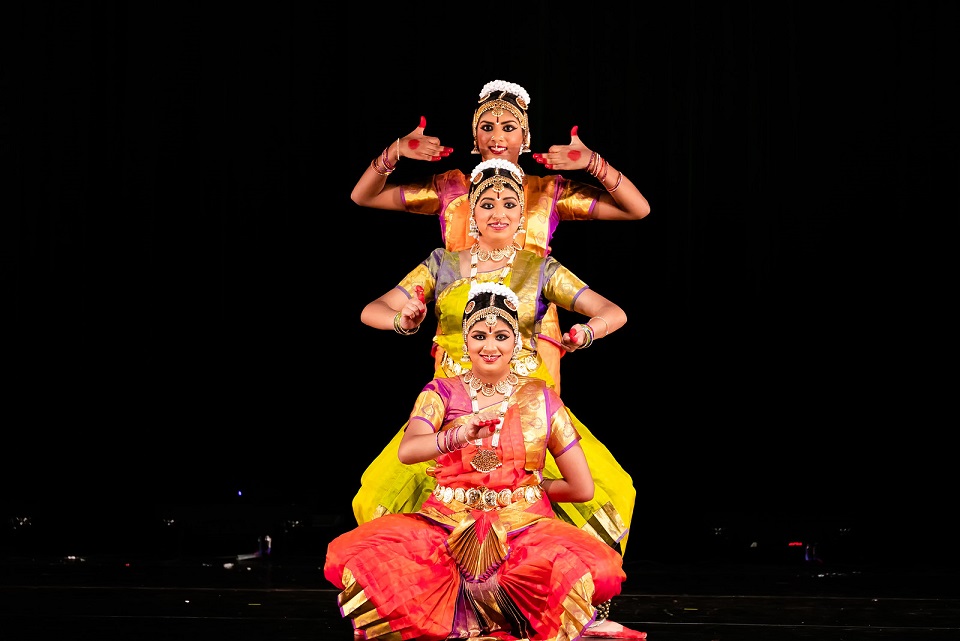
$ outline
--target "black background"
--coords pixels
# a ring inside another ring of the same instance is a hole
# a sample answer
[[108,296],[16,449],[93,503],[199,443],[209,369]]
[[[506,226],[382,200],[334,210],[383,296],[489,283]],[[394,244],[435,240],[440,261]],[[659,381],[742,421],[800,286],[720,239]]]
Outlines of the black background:
[[[788,521],[806,529],[847,522],[888,540],[938,541],[954,490],[955,300],[953,247],[958,209],[956,3],[887,1],[870,3],[730,2],[641,3],[482,5],[352,3],[333,10],[311,2],[200,3],[36,2],[9,8],[2,134],[9,167],[0,237],[7,362],[3,496],[10,512],[128,515],[176,506],[295,506],[348,523],[359,475],[403,422],[419,389],[432,373],[428,332],[408,338],[370,329],[358,321],[362,305],[386,291],[442,241],[436,218],[360,208],[349,191],[374,155],[427,117],[427,130],[456,151],[439,163],[402,162],[391,180],[403,181],[451,168],[472,169],[470,120],[480,88],[493,78],[516,82],[528,89],[534,151],[569,142],[569,128],[633,180],[652,203],[652,214],[642,222],[564,223],[553,240],[554,256],[628,313],[629,323],[617,334],[563,360],[563,399],[631,472],[639,493],[632,540],[671,540],[704,523]],[[525,154],[520,163],[530,173],[547,173]]]

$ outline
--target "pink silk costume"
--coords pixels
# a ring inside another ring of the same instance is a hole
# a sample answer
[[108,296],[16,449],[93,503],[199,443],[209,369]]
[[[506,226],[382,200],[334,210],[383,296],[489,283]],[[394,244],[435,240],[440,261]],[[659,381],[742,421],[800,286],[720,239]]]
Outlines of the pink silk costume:
[[[484,474],[469,465],[478,448],[472,442],[462,449],[439,455],[430,470],[438,486],[416,513],[385,515],[340,535],[328,544],[324,576],[341,591],[338,600],[341,612],[366,639],[439,641],[449,638],[467,638],[501,630],[532,641],[563,641],[577,638],[595,617],[594,607],[619,594],[625,577],[621,555],[592,535],[556,517],[540,484],[548,450],[556,458],[581,439],[558,395],[540,378],[524,377],[511,395],[496,450],[502,466]],[[436,431],[455,429],[472,417],[471,400],[459,378],[438,378],[428,383],[419,395],[408,421],[424,421]],[[488,436],[481,445],[489,450],[492,439]]]
[[[551,239],[561,220],[592,220],[594,208],[603,190],[565,179],[558,175],[544,177],[525,175],[523,179],[525,228],[527,233],[518,240],[522,247],[541,256],[546,256]],[[457,169],[432,176],[428,181],[405,184],[401,190],[401,198],[407,211],[413,213],[439,216],[442,236],[447,250],[456,251],[469,248],[475,241],[469,234],[469,177]],[[565,352],[549,341],[560,342],[562,334],[556,308],[551,304],[542,317],[538,333],[548,338],[540,342],[539,355],[550,374],[558,392],[560,391],[560,360]],[[438,364],[443,354],[437,353]]]
[[[608,450],[565,405],[567,413],[577,430],[595,482],[594,500],[582,503],[557,503],[553,507],[559,517],[624,552],[637,493],[630,476]],[[535,329],[551,303],[568,310],[572,309],[577,297],[588,286],[551,256],[543,257],[533,252],[522,250],[517,252],[512,268],[503,283],[517,294],[521,302],[518,312],[522,347],[517,361],[534,366],[518,374],[541,378],[553,387],[550,374],[539,358],[540,341]],[[422,287],[425,302],[434,301],[434,312],[437,318],[437,335],[433,338],[440,350],[454,356],[440,364],[434,375],[435,379],[456,376],[470,365],[459,360],[462,353],[462,313],[467,301],[470,284],[469,273],[461,275],[459,254],[438,247],[397,285],[409,298],[418,286]],[[434,489],[436,482],[428,473],[429,464],[403,465],[398,458],[399,444],[403,434],[402,428],[362,474],[360,487],[353,500],[354,515],[360,524],[390,513],[416,512]],[[551,457],[547,457],[543,470],[547,478],[558,478],[559,471]],[[502,275],[500,270],[477,274],[478,283],[495,281]]]

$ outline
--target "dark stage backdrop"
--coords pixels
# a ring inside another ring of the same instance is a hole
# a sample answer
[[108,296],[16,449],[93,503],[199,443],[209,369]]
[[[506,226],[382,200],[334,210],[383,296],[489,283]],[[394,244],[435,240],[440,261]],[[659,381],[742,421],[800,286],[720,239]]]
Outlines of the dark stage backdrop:
[[[528,88],[534,150],[568,142],[570,129],[630,177],[651,201],[652,215],[637,223],[564,223],[553,241],[554,256],[628,312],[629,324],[614,336],[563,360],[564,400],[632,472],[638,491],[635,539],[647,551],[691,528],[723,522],[851,523],[896,537],[923,535],[945,506],[934,499],[947,485],[947,396],[955,352],[953,248],[958,207],[956,2],[742,2],[609,3],[567,11],[548,1],[508,7],[352,3],[331,12],[314,2],[220,3],[31,2],[8,9],[2,144],[8,160],[0,242],[9,385],[5,392],[4,500],[12,511],[117,512],[237,503],[304,506],[309,513],[350,520],[350,502],[364,467],[399,429],[431,369],[429,331],[406,338],[362,326],[360,308],[392,286],[441,242],[436,219],[360,208],[349,199],[353,184],[376,153],[427,117],[427,130],[456,151],[438,164],[402,160],[394,178],[402,181],[455,167],[472,169],[470,121],[481,85],[498,77]],[[520,164],[530,173],[546,173],[526,154]]]

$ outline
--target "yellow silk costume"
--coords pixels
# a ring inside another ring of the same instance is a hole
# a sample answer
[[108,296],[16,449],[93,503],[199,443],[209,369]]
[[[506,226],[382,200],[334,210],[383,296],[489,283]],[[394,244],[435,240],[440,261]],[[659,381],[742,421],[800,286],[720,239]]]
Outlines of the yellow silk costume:
[[[525,249],[517,252],[512,268],[502,282],[520,298],[519,318],[522,346],[517,362],[528,369],[516,373],[540,378],[553,387],[553,379],[538,354],[544,341],[537,339],[543,316],[551,304],[570,310],[587,285],[552,257],[543,257]],[[569,417],[582,438],[581,443],[595,481],[595,495],[592,501],[578,504],[558,503],[553,506],[559,517],[592,534],[623,553],[634,508],[636,492],[630,476],[607,449],[566,407]],[[434,377],[439,378],[452,377],[469,367],[469,361],[463,363],[462,313],[468,297],[470,276],[461,274],[459,253],[438,248],[397,285],[410,297],[419,285],[427,302],[433,301],[439,327],[434,340],[443,354]],[[353,501],[353,510],[359,524],[389,513],[417,511],[433,491],[437,481],[427,474],[434,461],[405,466],[398,460],[398,449],[406,424],[361,476],[361,487]],[[553,457],[548,457],[543,470],[545,478],[558,478],[560,474]],[[477,274],[477,282],[497,281],[503,273],[499,270]]]
[[[522,247],[540,256],[549,255],[549,242],[560,221],[592,220],[594,207],[603,190],[585,184],[567,180],[558,175],[543,177],[525,175],[523,179],[525,228],[527,232],[516,240]],[[431,176],[429,181],[403,185],[401,195],[406,210],[411,213],[439,216],[442,234],[446,249],[456,251],[469,248],[475,241],[469,234],[469,177],[457,169]],[[544,339],[538,349],[540,358],[552,378],[556,391],[560,393],[560,359],[564,352],[559,347]],[[555,305],[550,304],[541,319],[538,332],[559,343],[562,335]],[[442,354],[438,354],[438,365]]]

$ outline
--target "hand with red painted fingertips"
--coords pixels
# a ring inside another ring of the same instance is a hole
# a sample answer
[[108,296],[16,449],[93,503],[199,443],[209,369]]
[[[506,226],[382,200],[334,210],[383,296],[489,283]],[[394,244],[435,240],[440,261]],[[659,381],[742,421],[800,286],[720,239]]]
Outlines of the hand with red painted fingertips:
[[573,325],[570,330],[562,335],[561,340],[562,345],[566,352],[572,352],[579,348],[586,339],[586,333],[579,329],[577,325]]
[[423,297],[423,288],[419,285],[415,287],[416,296],[410,297],[399,311],[400,315],[399,323],[402,328],[409,331],[414,329],[422,323],[426,316],[427,309]]
[[491,418],[487,419],[478,417],[473,417],[466,428],[466,434],[469,440],[475,440],[490,437],[495,431],[496,425],[500,423],[500,418]]
[[571,141],[569,145],[552,145],[546,153],[534,153],[532,156],[536,162],[545,166],[546,169],[558,171],[567,171],[585,169],[592,153],[581,141],[578,134],[578,126],[574,125],[570,131]]
[[416,160],[437,161],[448,156],[453,152],[453,148],[447,147],[440,144],[439,138],[425,134],[426,122],[425,116],[421,116],[419,125],[409,134],[400,139],[400,156]]

